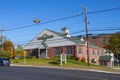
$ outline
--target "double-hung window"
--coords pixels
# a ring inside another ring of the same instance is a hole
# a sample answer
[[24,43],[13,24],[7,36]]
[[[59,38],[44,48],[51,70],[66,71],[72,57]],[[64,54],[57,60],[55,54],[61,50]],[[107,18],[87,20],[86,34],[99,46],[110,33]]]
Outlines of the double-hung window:
[[56,48],[55,53],[56,55],[60,55],[60,48]]
[[78,51],[79,54],[82,54],[82,48],[79,48]]
[[92,49],[92,55],[95,55],[95,51],[96,50]]
[[67,54],[72,54],[72,47],[67,47]]
[[97,52],[98,55],[100,55],[99,49]]

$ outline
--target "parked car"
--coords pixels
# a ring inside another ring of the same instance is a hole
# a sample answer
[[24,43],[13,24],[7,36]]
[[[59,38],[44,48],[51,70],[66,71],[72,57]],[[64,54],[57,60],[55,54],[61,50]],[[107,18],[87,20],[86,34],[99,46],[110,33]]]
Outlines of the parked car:
[[10,60],[5,58],[0,58],[0,66],[10,66]]
[[114,63],[115,65],[120,64],[120,60],[115,60]]

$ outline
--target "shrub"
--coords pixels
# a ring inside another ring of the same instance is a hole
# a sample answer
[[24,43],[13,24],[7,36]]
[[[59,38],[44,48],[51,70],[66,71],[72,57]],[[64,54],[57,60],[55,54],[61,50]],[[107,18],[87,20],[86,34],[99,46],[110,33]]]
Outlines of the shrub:
[[79,61],[84,62],[85,62],[85,58],[84,57]]
[[67,59],[77,60],[78,59],[74,56],[71,56],[67,55]]
[[52,59],[59,60],[60,58],[60,56],[56,56]]

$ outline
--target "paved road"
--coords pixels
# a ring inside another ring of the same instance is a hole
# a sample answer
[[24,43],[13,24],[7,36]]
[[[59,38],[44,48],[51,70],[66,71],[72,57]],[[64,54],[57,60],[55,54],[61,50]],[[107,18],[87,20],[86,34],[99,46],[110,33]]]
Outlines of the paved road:
[[7,67],[1,67],[0,65],[0,80],[120,80],[120,74],[110,74],[97,72],[93,72],[80,70],[69,70],[61,69],[45,68],[39,68],[35,67],[37,68],[33,67],[35,68],[31,67],[17,67],[13,66]]

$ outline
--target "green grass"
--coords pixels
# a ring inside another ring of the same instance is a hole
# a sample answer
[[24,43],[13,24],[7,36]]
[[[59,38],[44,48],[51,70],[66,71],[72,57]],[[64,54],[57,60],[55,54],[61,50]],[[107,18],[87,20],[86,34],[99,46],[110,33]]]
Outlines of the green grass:
[[[60,67],[60,59],[56,57],[57,58],[51,59],[43,59],[31,58],[27,58],[26,60],[26,64],[24,63],[24,59],[16,59],[15,61],[15,59],[11,61],[13,64],[17,64],[28,65],[44,66],[59,66]],[[87,63],[78,61],[74,59],[67,59],[67,64],[62,63],[64,64],[61,66],[62,67],[76,68],[80,68],[93,69],[101,70],[110,71],[117,71],[109,68],[96,65],[90,64],[90,66],[87,65]]]

